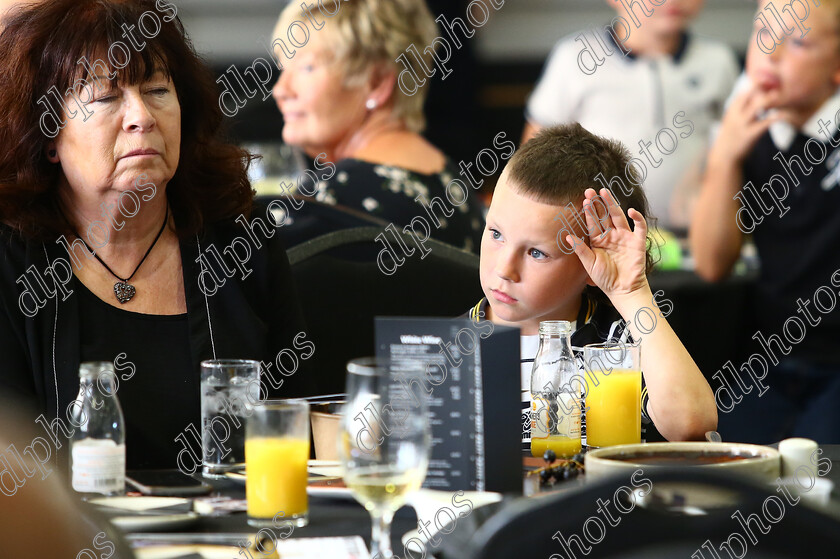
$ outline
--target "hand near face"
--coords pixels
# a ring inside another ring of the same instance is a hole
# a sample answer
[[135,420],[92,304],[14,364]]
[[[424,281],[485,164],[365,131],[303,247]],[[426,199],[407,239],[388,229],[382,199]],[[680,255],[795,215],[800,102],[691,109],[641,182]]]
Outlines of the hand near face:
[[779,119],[778,114],[768,114],[763,118],[758,117],[773,106],[773,93],[766,93],[757,86],[751,85],[749,89],[736,96],[724,114],[718,136],[711,151],[710,159],[725,160],[736,163],[742,162],[747,155],[753,148],[760,137],[765,133],[772,123]]
[[630,209],[628,214],[634,221],[634,231],[631,231],[627,219],[608,189],[601,189],[599,199],[594,189],[590,188],[585,191],[585,198],[583,205],[587,228],[591,233],[589,245],[568,234],[566,240],[574,249],[584,268],[592,280],[612,301],[614,297],[636,294],[640,290],[649,289],[645,272],[647,226],[644,217],[634,209]]

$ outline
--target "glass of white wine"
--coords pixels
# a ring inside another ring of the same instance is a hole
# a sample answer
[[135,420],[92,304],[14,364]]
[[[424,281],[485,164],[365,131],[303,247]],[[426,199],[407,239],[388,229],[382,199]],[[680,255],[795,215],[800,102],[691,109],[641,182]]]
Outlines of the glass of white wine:
[[363,358],[350,361],[347,366],[347,399],[342,416],[339,450],[345,484],[350,488],[356,498],[372,515],[371,557],[378,559],[389,559],[393,557],[390,538],[390,526],[395,512],[404,505],[408,496],[419,489],[425,478],[429,459],[431,439],[428,417],[428,403],[424,385],[424,370],[421,364],[407,365],[387,360],[372,358]]

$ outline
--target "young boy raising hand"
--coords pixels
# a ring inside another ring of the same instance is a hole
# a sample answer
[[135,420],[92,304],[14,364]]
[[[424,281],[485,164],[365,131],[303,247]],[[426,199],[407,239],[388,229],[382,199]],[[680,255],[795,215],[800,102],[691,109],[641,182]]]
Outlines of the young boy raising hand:
[[[639,187],[631,191],[629,196],[602,189],[598,195],[591,187],[598,172],[610,176],[623,172],[630,157],[628,151],[618,143],[595,136],[576,124],[547,128],[523,146],[510,160],[496,187],[487,218],[480,254],[480,278],[485,297],[470,313],[474,321],[485,317],[494,323],[519,327],[522,335],[522,391],[529,391],[531,363],[537,351],[539,322],[547,320],[566,320],[572,322],[572,346],[616,340],[623,320],[634,340],[641,340],[642,368],[648,399],[643,411],[667,440],[702,439],[705,432],[716,428],[717,412],[711,388],[657,307],[645,274],[652,263],[647,252],[647,200]],[[635,317],[645,306],[657,317],[655,327],[646,334],[637,327]],[[581,210],[584,214],[589,236],[582,225]]]
[[727,277],[739,256],[745,233],[752,233],[762,266],[752,300],[758,329],[748,350],[765,360],[764,385],[746,396],[725,419],[726,438],[765,443],[792,436],[806,436],[825,443],[840,442],[840,354],[840,312],[834,311],[836,287],[840,287],[840,225],[839,150],[840,94],[840,0],[809,1],[792,11],[778,1],[761,0],[747,52],[746,79],[729,106],[712,149],[689,235],[698,275],[714,281]]

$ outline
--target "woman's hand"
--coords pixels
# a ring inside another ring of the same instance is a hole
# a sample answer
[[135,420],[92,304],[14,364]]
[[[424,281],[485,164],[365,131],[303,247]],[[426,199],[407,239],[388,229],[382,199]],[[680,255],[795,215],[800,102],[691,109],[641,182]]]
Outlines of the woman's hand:
[[634,231],[630,230],[629,224],[623,212],[608,189],[602,188],[598,197],[594,189],[590,188],[585,191],[583,206],[587,227],[590,232],[590,245],[568,234],[566,240],[574,250],[593,282],[615,303],[614,297],[622,298],[640,293],[648,294],[649,288],[645,272],[647,226],[644,217],[634,209],[629,209],[628,214],[634,221]]

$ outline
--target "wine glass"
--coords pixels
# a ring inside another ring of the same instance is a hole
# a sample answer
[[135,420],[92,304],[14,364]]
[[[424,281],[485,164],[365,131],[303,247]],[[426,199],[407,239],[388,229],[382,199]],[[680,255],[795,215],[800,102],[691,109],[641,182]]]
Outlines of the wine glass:
[[390,526],[395,512],[405,503],[408,496],[419,489],[425,478],[430,452],[430,433],[423,370],[420,366],[402,365],[393,361],[373,358],[363,358],[350,361],[347,366],[347,399],[342,416],[339,443],[339,452],[345,484],[350,488],[355,498],[371,513],[372,521],[371,558],[388,559],[393,557],[390,539]]

